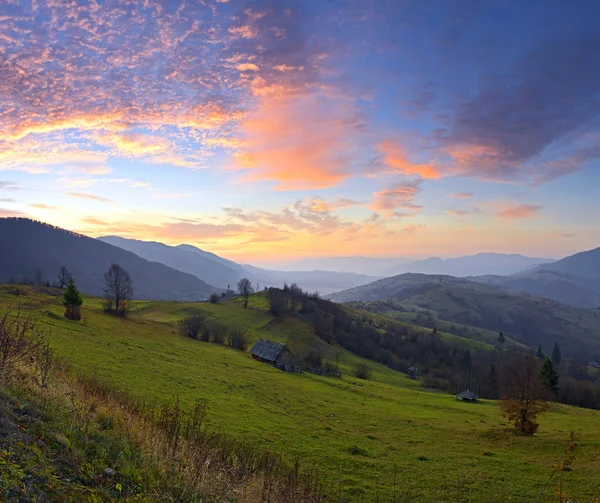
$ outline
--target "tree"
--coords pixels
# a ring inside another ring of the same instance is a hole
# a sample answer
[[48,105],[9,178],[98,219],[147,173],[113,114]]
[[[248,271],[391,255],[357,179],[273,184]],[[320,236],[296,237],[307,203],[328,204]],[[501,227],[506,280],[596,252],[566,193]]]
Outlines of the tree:
[[502,415],[512,422],[517,430],[523,434],[532,435],[536,433],[539,427],[536,417],[550,409],[547,402],[548,392],[542,382],[539,364],[536,358],[529,356],[525,357],[515,357],[505,366],[501,386],[501,399],[500,406]]
[[237,286],[238,291],[240,295],[244,298],[244,308],[246,308],[248,304],[248,300],[250,295],[255,292],[251,282],[248,278],[243,278],[238,281]]
[[558,342],[555,342],[553,347],[552,354],[552,360],[555,366],[557,367],[559,366],[562,359],[560,348]]
[[297,285],[296,283],[292,283],[289,287],[289,291],[291,299],[291,306],[293,312],[296,308],[296,304],[301,300],[303,293],[303,292],[302,288]]
[[213,292],[210,296],[209,299],[210,303],[215,304],[217,304],[219,301],[219,296],[218,294]]
[[371,369],[367,364],[361,363],[357,365],[356,366],[352,372],[355,377],[366,380],[370,379],[372,373]]
[[496,365],[492,363],[490,367],[489,373],[488,382],[490,393],[490,398],[495,399],[498,397],[498,383],[497,378]]
[[40,286],[43,284],[44,278],[43,272],[40,268],[36,268],[34,272],[33,279],[34,283],[36,286]]
[[545,356],[544,356],[541,344],[540,344],[537,351],[537,356],[540,360],[544,360],[545,358]]
[[550,358],[546,358],[542,364],[541,373],[541,378],[543,386],[548,390],[554,395],[558,395],[559,389],[558,385],[559,379],[558,373],[555,368],[553,360]]
[[503,333],[504,332],[499,332],[498,337],[498,341],[500,344],[504,344],[506,339]]
[[128,302],[132,297],[134,292],[132,279],[129,273],[118,264],[112,262],[104,277],[105,281],[104,298],[105,296],[104,305],[105,311],[116,313],[122,315],[126,313]]
[[58,272],[57,281],[57,287],[61,289],[63,289],[67,286],[68,282],[71,277],[71,273],[69,271],[65,266],[61,266]]
[[70,276],[67,281],[66,288],[63,293],[62,302],[66,309],[65,313],[65,317],[72,320],[81,320],[80,307],[83,303],[83,299],[72,278]]

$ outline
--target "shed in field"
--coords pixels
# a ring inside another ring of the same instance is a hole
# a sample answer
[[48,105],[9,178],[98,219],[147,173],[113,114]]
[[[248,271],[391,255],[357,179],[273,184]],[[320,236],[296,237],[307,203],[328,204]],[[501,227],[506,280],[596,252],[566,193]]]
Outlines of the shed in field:
[[477,394],[468,389],[458,394],[457,395],[457,399],[463,401],[473,402],[477,402],[479,398]]
[[279,360],[289,351],[286,345],[281,343],[278,343],[261,338],[255,343],[250,352],[253,358],[259,361],[276,365]]

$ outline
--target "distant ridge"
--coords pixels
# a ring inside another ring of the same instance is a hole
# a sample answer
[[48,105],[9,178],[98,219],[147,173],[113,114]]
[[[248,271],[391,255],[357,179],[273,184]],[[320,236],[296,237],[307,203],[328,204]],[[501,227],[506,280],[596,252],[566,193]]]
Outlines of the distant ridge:
[[184,273],[160,263],[148,261],[135,254],[99,240],[33,220],[22,218],[0,218],[0,282],[5,283],[11,280],[19,282],[24,278],[33,278],[35,270],[39,269],[44,279],[53,283],[60,266],[66,266],[76,279],[78,287],[85,293],[93,295],[101,295],[104,287],[104,273],[112,262],[118,263],[130,273],[134,282],[135,298],[142,299],[171,300],[197,300],[219,289],[192,275]]

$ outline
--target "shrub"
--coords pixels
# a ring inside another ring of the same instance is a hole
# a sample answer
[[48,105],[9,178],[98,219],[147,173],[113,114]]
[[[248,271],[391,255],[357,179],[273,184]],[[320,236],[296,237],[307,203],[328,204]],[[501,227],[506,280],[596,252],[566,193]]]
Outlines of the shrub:
[[210,303],[215,304],[217,304],[219,301],[219,295],[216,293],[212,293],[210,296],[209,301],[210,299]]
[[180,320],[179,325],[179,330],[181,335],[194,339],[198,339],[199,334],[204,326],[206,320],[204,315],[197,313],[193,313]]
[[229,332],[227,337],[228,343],[233,349],[244,350],[247,348],[249,342],[247,334],[239,327],[230,327]]
[[213,342],[220,344],[224,343],[227,337],[227,327],[220,323],[215,322],[211,324],[210,328],[212,336]]
[[372,372],[371,368],[366,364],[362,363],[359,363],[353,370],[353,375],[358,378],[361,379],[367,380],[371,378]]

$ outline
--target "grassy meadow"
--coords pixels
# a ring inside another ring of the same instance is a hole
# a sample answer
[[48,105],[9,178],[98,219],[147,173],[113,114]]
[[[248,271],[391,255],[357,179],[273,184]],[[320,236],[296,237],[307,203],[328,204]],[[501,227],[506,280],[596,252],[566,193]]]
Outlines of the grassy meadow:
[[[372,361],[373,376],[368,382],[351,377],[350,369],[363,359],[336,347],[314,340],[311,327],[295,315],[278,321],[268,314],[262,294],[253,297],[247,310],[236,300],[219,304],[136,301],[129,316],[124,319],[103,314],[99,299],[86,298],[80,323],[65,320],[59,298],[23,288],[27,301],[35,307],[57,355],[68,360],[76,371],[95,373],[118,388],[149,403],[161,404],[177,395],[187,408],[198,398],[207,399],[210,423],[214,429],[283,454],[291,459],[298,456],[303,464],[314,465],[325,474],[336,500],[392,502],[393,494],[405,496],[401,501],[534,501],[562,454],[564,442],[572,429],[580,432],[581,440],[572,472],[566,473],[566,492],[579,501],[591,501],[600,488],[600,413],[558,405],[541,419],[540,433],[531,439],[512,434],[493,400],[474,404],[459,403],[454,397],[421,389],[418,382]],[[288,374],[253,360],[248,353],[221,345],[186,339],[177,333],[176,321],[192,310],[204,311],[221,322],[246,328],[252,342],[262,337],[287,343],[293,350],[310,342],[323,345],[329,359],[336,359],[345,375],[340,379],[304,374]],[[0,306],[15,301],[14,287],[1,287]]]

